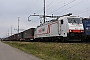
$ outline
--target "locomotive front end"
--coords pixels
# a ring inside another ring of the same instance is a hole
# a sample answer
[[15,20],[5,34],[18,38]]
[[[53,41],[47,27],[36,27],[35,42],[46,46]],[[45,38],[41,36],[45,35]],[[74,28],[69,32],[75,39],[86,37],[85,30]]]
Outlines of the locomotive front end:
[[82,39],[84,36],[84,29],[82,21],[82,18],[78,17],[68,17],[67,20],[68,18],[68,23],[69,27],[68,36],[72,39]]

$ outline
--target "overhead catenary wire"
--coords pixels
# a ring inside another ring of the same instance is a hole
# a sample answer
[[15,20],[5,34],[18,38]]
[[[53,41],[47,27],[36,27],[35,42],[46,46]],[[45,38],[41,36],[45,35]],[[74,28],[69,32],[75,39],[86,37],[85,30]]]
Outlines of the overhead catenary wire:
[[45,7],[49,7],[55,0],[53,0]]
[[[55,0],[53,0],[45,7],[48,9],[50,9],[58,4],[59,4],[64,0],[62,0],[59,2],[50,7],[50,5],[52,5]],[[42,12],[43,12],[43,8],[42,10],[39,10],[35,13]]]
[[[30,2],[30,5],[33,5],[31,4],[35,1],[33,0]],[[30,6],[26,6],[29,7],[30,7]]]
[[85,0],[82,0],[77,3],[61,11],[60,12],[66,11],[67,10],[83,2]]
[[53,13],[66,6],[76,1],[77,0],[74,0],[70,2],[57,9],[49,13],[49,14]]
[[[77,0],[72,0],[72,1],[68,3],[63,5],[63,6],[52,12],[51,13],[57,12],[58,10],[66,6],[71,4],[72,3],[76,1]],[[77,5],[83,2],[85,0],[82,0],[77,3],[63,10],[64,11],[68,10],[68,9],[72,8]],[[55,1],[53,0],[47,5],[47,7],[51,7],[49,6]],[[44,10],[43,9],[39,11],[36,12],[40,12]],[[49,12],[49,14],[50,14],[50,13]]]
[[[49,7],[54,1],[55,0],[53,0],[45,7]],[[44,9],[38,11],[35,13],[39,12],[42,12],[43,10]]]
[[87,9],[81,12],[77,13],[79,15],[87,12],[90,11],[90,9]]
[[[34,7],[38,0],[32,0],[27,7],[24,12],[26,12],[30,9],[28,8],[32,9]],[[30,11],[29,10],[29,12],[30,12]]]
[[52,6],[47,8],[48,9],[50,9],[59,4],[64,1],[62,0]]
[[34,7],[38,0],[37,0],[34,2],[35,3],[31,5],[31,9]]

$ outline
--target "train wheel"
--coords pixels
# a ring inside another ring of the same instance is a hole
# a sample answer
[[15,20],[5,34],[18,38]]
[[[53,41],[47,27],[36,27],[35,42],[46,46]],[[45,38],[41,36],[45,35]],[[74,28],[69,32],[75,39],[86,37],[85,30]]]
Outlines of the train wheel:
[[62,38],[61,42],[63,43],[67,42],[67,38]]

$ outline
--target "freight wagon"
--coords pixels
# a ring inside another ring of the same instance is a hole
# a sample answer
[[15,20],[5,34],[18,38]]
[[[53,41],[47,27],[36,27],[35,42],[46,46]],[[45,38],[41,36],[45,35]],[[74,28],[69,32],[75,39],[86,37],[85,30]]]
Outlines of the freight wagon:
[[14,41],[18,41],[18,34],[14,34],[14,35],[8,37],[9,39],[7,40]]
[[20,40],[29,41],[34,39],[34,32],[35,28],[31,28],[27,30],[26,30],[21,33],[20,32],[21,37]]
[[25,39],[23,37],[23,32],[20,32],[18,35],[18,38],[20,41]]
[[84,29],[85,39],[90,39],[90,19],[86,18],[83,19],[83,23]]

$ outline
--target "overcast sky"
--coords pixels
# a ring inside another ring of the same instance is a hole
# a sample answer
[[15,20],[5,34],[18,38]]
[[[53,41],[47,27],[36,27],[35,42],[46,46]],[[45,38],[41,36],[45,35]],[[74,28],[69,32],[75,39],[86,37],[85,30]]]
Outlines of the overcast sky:
[[[43,1],[45,0],[0,0],[0,37],[7,37],[8,33],[9,30],[9,37],[11,34],[11,27],[12,25],[12,30],[13,34],[17,33],[17,31],[13,29],[17,29],[18,27],[17,28],[18,24],[18,18],[16,17],[20,17],[19,21],[20,29],[22,29],[26,30],[30,28],[35,27],[40,24],[39,21],[40,23],[40,18],[38,17],[32,17],[31,20],[33,21],[28,22],[28,19],[27,19],[29,15],[34,14],[32,13],[41,14],[42,16],[43,12],[43,3],[44,5]],[[90,0],[46,0],[46,15],[52,15],[50,14],[59,15],[63,15],[69,13],[71,13],[76,16],[87,17],[89,17],[90,15]]]

